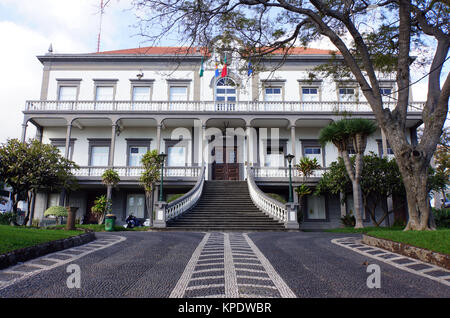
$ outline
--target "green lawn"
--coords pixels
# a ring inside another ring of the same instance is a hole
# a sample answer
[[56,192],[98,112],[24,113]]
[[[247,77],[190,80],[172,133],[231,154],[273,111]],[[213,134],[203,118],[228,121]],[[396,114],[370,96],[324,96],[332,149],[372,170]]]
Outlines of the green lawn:
[[339,233],[354,233],[367,234],[376,237],[404,243],[414,246],[428,249],[434,251],[444,253],[450,255],[450,229],[441,228],[435,231],[403,231],[404,227],[368,227],[360,229],[356,229],[349,227],[344,228],[338,228],[325,230],[326,232]]
[[[103,224],[78,224],[77,223],[76,228],[83,229],[88,229],[95,232],[105,232],[105,225]],[[116,226],[114,227],[115,231],[146,231],[151,227],[144,226],[140,227],[136,227],[129,229],[125,228],[122,226]],[[47,228],[52,229],[64,228],[65,225],[54,225],[56,226],[51,226]]]
[[0,225],[0,255],[10,251],[22,248],[36,245],[47,242],[66,238],[82,234],[84,232],[76,231],[72,231],[54,230],[31,228],[21,227],[17,227],[6,225]]
[[388,228],[384,227],[367,227],[360,229],[355,229],[351,227],[343,227],[345,228],[326,229],[325,232],[340,233],[366,233],[370,231],[399,231],[403,230],[403,227],[392,227]]
[[375,237],[380,238],[388,239],[393,241],[405,243],[414,246],[423,248],[442,253],[450,255],[450,229],[439,229],[435,231],[406,231],[392,230],[386,229],[388,230],[376,230],[368,231],[367,234]]

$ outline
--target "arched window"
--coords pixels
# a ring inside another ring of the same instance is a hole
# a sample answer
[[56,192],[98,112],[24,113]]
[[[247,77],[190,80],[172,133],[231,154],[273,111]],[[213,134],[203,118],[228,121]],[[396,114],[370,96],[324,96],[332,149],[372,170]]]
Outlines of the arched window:
[[224,110],[234,111],[235,109],[237,97],[237,93],[236,89],[237,87],[236,83],[232,78],[228,77],[224,77],[218,79],[216,83],[215,92],[215,99],[217,107],[216,106],[217,110],[226,111]]

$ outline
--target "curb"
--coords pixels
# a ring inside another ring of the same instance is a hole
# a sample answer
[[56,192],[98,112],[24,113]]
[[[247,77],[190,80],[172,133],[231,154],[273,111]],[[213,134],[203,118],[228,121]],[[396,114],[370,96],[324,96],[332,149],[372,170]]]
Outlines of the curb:
[[86,232],[86,233],[76,236],[64,239],[57,240],[44,243],[34,246],[24,248],[12,251],[5,254],[0,254],[0,270],[16,264],[20,262],[24,262],[32,259],[73,247],[82,245],[90,242],[96,239],[94,232]]
[[368,245],[381,248],[389,251],[420,260],[421,261],[442,267],[450,270],[450,255],[432,251],[427,249],[416,247],[405,243],[397,242],[386,239],[377,238],[366,234],[363,234],[362,242]]

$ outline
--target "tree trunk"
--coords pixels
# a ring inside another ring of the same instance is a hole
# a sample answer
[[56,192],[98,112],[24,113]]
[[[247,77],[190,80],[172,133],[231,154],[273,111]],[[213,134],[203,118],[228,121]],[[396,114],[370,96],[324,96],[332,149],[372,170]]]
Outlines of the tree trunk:
[[33,195],[33,191],[29,191],[27,194],[27,207],[26,216],[25,216],[22,224],[23,226],[27,226],[27,224],[30,219],[31,203]]
[[[431,230],[429,223],[429,218],[431,209],[429,201],[427,183],[428,173],[427,169],[420,169],[422,170],[407,172],[403,171],[403,180],[406,190],[409,218],[408,222],[404,230]],[[402,168],[400,168],[401,172]]]
[[148,215],[149,219],[150,227],[154,226],[153,225],[153,208],[152,210],[153,202],[153,191],[145,191],[146,200],[147,210]]
[[[360,183],[360,177],[356,179],[357,174],[354,169],[352,164],[347,150],[343,150],[342,153],[342,157],[344,161],[347,172],[352,182],[353,196],[355,215],[355,229],[364,227],[362,220],[362,193]],[[358,170],[362,168],[362,163],[356,165]],[[362,175],[359,170],[359,176]],[[358,161],[358,158],[355,159]],[[362,160],[362,156],[360,159]]]

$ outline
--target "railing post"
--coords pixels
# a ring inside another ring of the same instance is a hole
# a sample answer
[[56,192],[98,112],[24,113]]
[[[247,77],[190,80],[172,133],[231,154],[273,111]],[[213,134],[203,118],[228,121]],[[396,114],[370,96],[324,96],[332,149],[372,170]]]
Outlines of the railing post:
[[167,202],[162,201],[158,201],[156,204],[156,218],[154,222],[154,227],[157,228],[165,228],[166,226],[166,212]]
[[297,218],[297,214],[298,204],[293,202],[287,202],[286,205],[287,214],[285,224],[286,229],[299,229],[299,226]]

